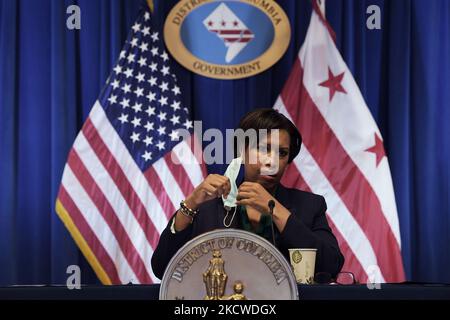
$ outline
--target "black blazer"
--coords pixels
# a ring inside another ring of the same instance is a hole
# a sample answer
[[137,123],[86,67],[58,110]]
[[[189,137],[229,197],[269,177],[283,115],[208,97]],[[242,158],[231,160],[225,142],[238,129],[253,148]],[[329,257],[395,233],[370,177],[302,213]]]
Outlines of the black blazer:
[[[315,194],[294,189],[290,189],[279,185],[275,194],[276,199],[291,212],[285,227],[281,234],[275,226],[275,241],[278,248],[289,262],[289,248],[317,248],[315,272],[326,272],[334,276],[340,271],[344,262],[344,258],[340,251],[337,241],[328,224],[325,214],[327,208],[324,197]],[[152,266],[154,274],[161,279],[170,260],[185,243],[199,235],[212,230],[225,228],[223,224],[223,220],[226,212],[223,207],[223,203],[221,197],[203,203],[199,208],[199,212],[190,226],[183,230],[174,234],[170,230],[174,215],[161,235],[158,245],[152,257]],[[238,209],[230,228],[242,229],[241,223],[240,210]]]

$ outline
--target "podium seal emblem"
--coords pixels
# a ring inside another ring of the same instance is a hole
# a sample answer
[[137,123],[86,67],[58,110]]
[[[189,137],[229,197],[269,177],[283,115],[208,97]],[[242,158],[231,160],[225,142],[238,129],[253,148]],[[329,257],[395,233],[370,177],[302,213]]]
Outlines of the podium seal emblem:
[[233,229],[226,229],[212,231],[201,235],[186,243],[174,256],[168,264],[161,283],[159,299],[164,300],[298,300],[298,290],[296,281],[290,265],[279,251],[268,241],[252,233],[246,231]]

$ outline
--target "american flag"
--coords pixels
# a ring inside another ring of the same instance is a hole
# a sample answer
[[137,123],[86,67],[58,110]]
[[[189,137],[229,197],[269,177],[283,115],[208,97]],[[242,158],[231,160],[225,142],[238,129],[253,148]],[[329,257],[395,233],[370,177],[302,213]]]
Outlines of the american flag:
[[205,167],[201,159],[201,151],[193,135],[179,143],[179,128],[191,130],[193,126],[188,108],[182,104],[181,89],[178,85],[162,40],[162,34],[152,24],[150,12],[143,10],[132,28],[117,62],[104,88],[77,137],[71,150],[64,171],[55,209],[103,284],[152,283],[158,281],[151,269],[151,257],[162,231],[182,200],[205,178]]
[[391,175],[380,132],[364,100],[350,71],[341,56],[334,42],[332,30],[320,10],[318,3],[313,0],[313,11],[306,37],[287,82],[275,104],[275,108],[288,117],[296,124],[302,134],[303,141],[301,152],[285,174],[283,182],[287,185],[325,195],[328,207],[327,217],[346,260],[342,271],[352,271],[360,282],[399,282],[405,280],[401,251],[401,243],[397,212]]

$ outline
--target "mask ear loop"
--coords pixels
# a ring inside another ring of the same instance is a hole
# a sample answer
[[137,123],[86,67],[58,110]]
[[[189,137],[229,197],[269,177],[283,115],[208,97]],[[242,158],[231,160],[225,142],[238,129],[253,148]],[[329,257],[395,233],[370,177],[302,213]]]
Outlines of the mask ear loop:
[[[232,209],[228,206],[225,205],[224,208],[226,210],[226,214],[223,220],[223,225],[227,228],[229,228],[234,220],[237,208],[237,206],[233,207],[233,211],[230,222],[227,224],[226,222],[230,213],[230,212]],[[242,158],[244,156],[243,151],[245,147],[241,147],[237,155],[237,156]]]
[[233,214],[229,223],[228,225],[226,222],[226,221],[231,210],[231,208],[227,206],[224,206],[225,210],[226,210],[226,214],[223,220],[223,225],[227,228],[229,228],[231,225],[235,217],[237,207],[234,207]]

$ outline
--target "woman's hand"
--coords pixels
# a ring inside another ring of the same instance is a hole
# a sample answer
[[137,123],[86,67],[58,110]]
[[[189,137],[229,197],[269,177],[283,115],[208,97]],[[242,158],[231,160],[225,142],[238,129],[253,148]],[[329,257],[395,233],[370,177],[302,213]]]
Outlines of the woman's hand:
[[230,180],[226,177],[221,175],[215,174],[209,174],[206,178],[200,185],[195,188],[191,195],[185,200],[186,205],[191,209],[196,210],[199,206],[201,204],[209,200],[223,196],[227,197],[230,191],[231,187]]
[[275,198],[261,185],[259,183],[251,182],[243,182],[238,189],[237,202],[238,205],[242,205],[249,206],[264,214],[270,214],[268,203],[270,200],[274,200],[277,203]]
[[[191,195],[186,198],[185,203],[187,207],[193,210],[197,210],[200,205],[205,202],[212,199],[222,196],[227,197],[230,191],[231,187],[230,180],[226,177],[221,175],[215,174],[209,174],[206,178],[200,185],[195,188]],[[176,215],[175,222],[175,230],[180,231],[188,227],[192,220],[184,215],[178,210]]]
[[275,202],[275,206],[273,214],[273,220],[276,226],[280,232],[284,232],[283,231],[286,225],[288,219],[291,213],[268,192],[263,186],[258,183],[250,182],[243,182],[240,186],[238,190],[237,203],[239,205],[244,205],[256,210],[263,214],[270,214],[268,203],[271,199]]

